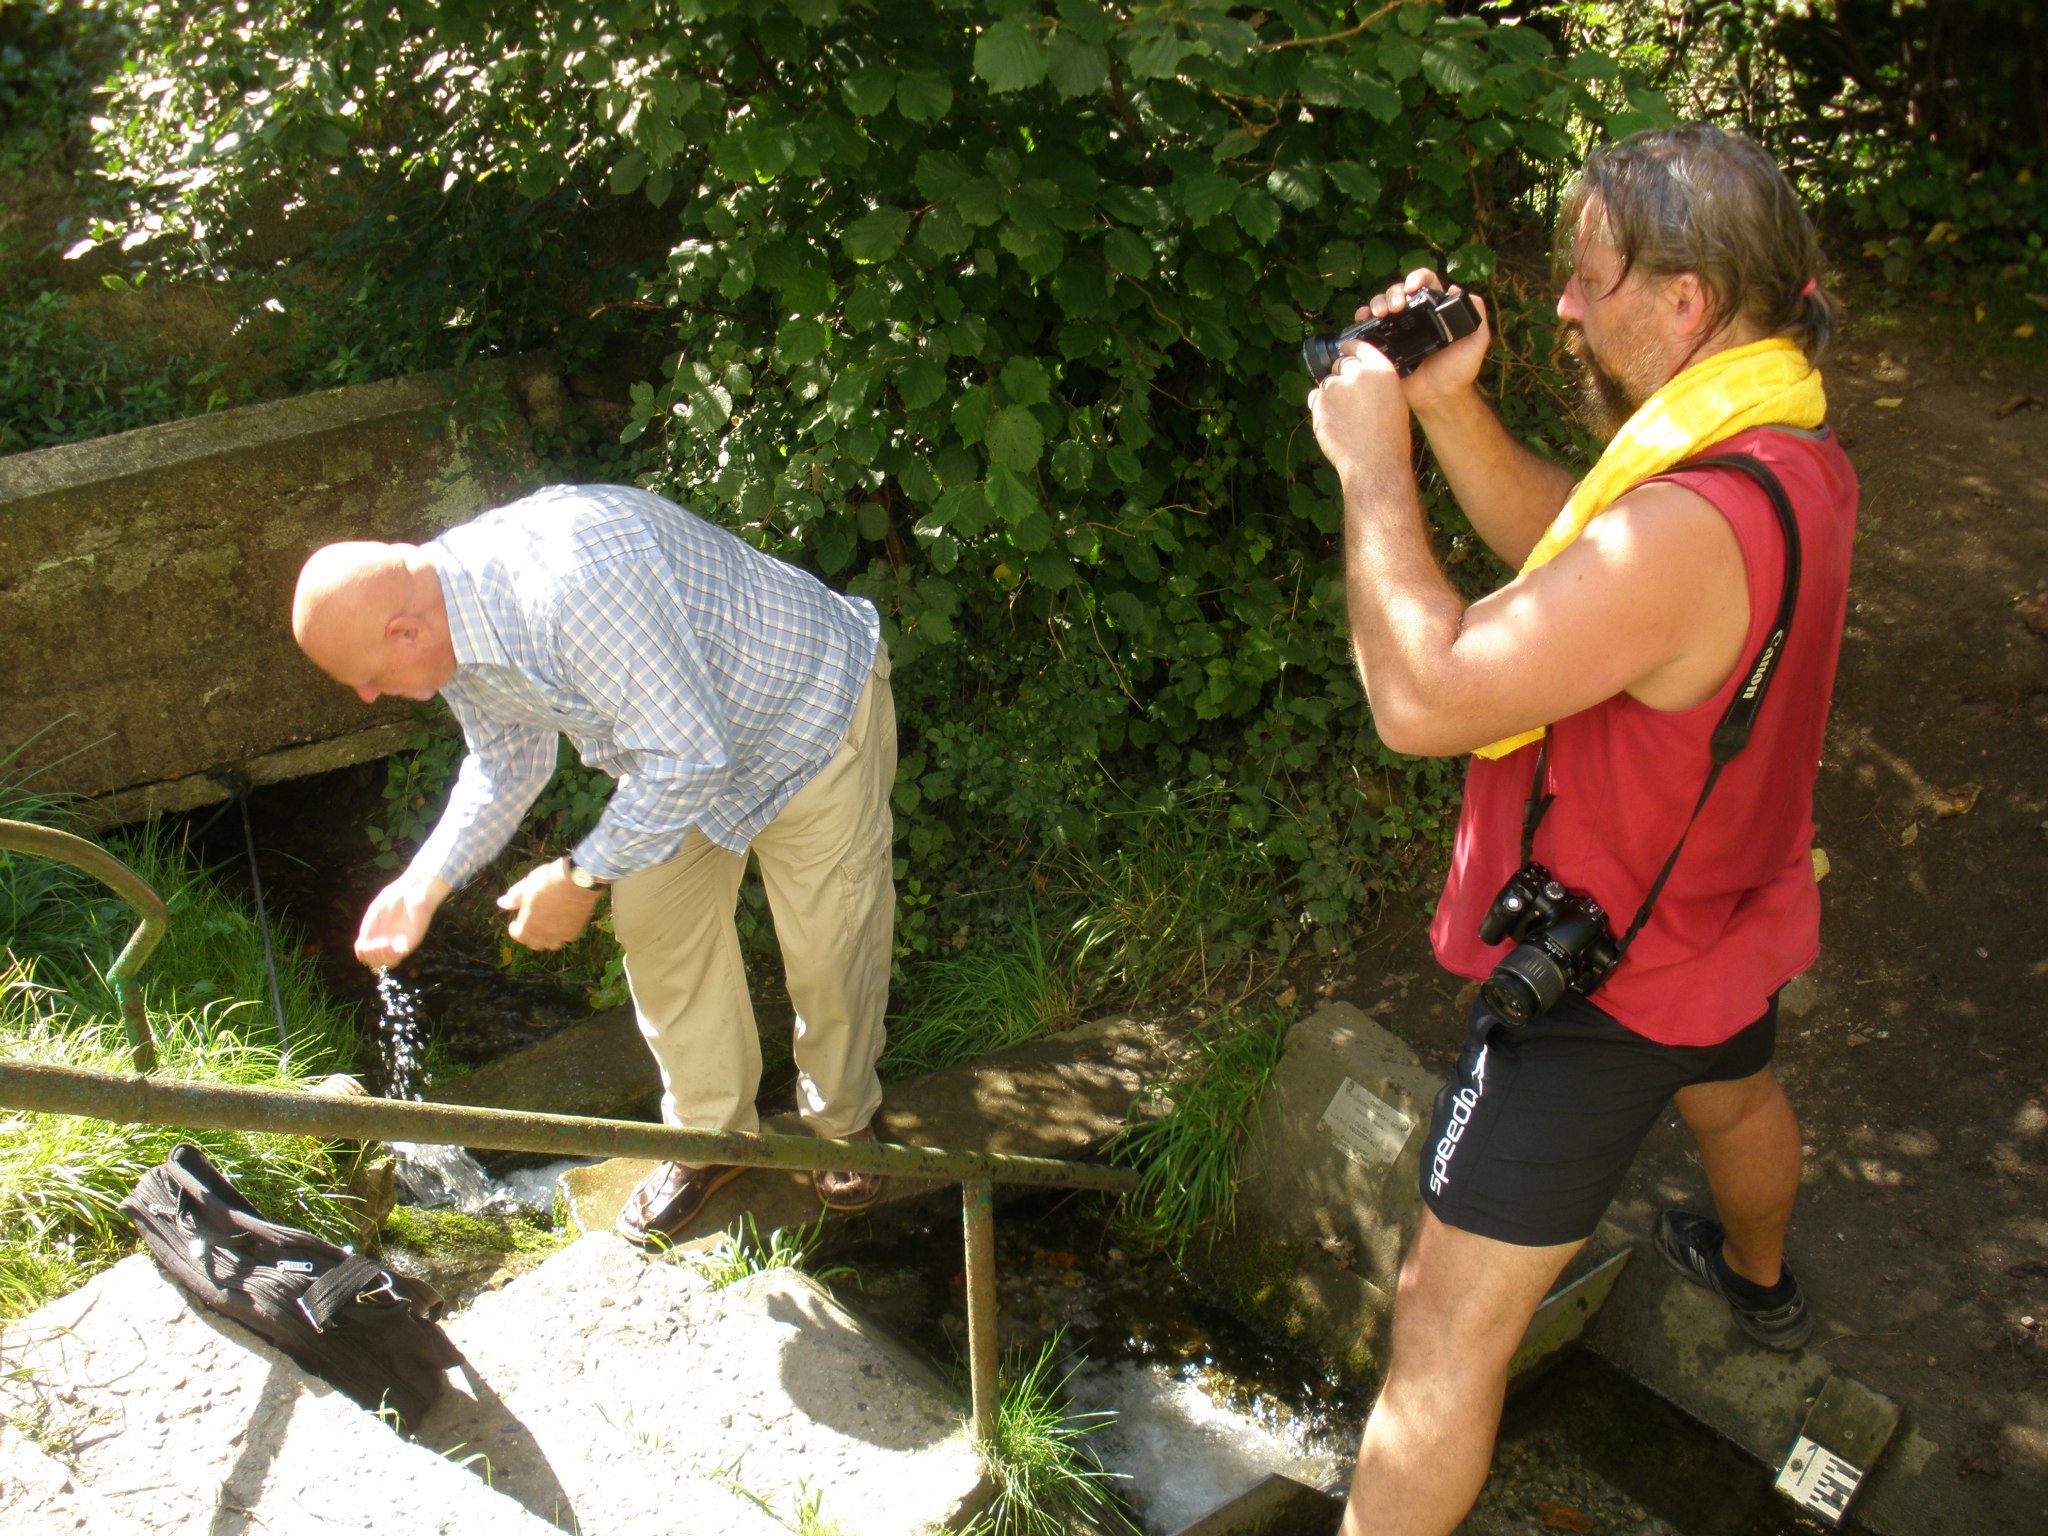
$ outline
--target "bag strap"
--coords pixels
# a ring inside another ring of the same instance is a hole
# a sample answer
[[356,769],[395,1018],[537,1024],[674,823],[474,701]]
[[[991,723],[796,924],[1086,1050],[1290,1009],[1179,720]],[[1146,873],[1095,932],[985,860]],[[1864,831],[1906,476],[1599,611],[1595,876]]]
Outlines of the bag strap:
[[410,1307],[410,1300],[398,1290],[391,1275],[379,1265],[363,1257],[352,1255],[319,1278],[298,1300],[298,1306],[316,1331],[324,1331],[343,1308],[376,1301]]
[[[1624,955],[1648,921],[1655,902],[1676,865],[1685,842],[1724,768],[1746,745],[1784,651],[1794,615],[1802,567],[1802,548],[1795,515],[1781,482],[1767,466],[1749,454],[1733,453],[1701,456],[1675,464],[1669,473],[1701,468],[1734,470],[1752,478],[1763,490],[1779,520],[1786,545],[1786,566],[1778,609],[1764,643],[1710,738],[1710,768],[1699,796],[1672,851],[1652,883],[1632,924],[1617,945],[1618,955]],[[1531,862],[1535,834],[1555,795],[1543,793],[1549,737],[1547,732],[1539,751],[1524,819],[1522,864]]]

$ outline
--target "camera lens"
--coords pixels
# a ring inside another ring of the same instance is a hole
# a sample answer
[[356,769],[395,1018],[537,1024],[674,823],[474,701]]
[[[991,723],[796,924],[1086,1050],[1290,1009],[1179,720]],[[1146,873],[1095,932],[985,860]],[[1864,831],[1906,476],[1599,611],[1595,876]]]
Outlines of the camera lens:
[[1305,339],[1302,344],[1302,354],[1304,362],[1313,380],[1319,385],[1334,368],[1340,356],[1339,338],[1312,336]]
[[1497,1015],[1512,1025],[1522,1025],[1554,1006],[1566,989],[1566,976],[1551,955],[1536,944],[1520,944],[1499,963],[1481,990],[1482,998]]

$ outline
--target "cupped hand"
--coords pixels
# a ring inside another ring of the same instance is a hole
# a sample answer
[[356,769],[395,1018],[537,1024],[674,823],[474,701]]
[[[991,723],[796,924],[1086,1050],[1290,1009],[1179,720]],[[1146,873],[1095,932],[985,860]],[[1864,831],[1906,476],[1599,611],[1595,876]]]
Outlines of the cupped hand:
[[567,858],[540,865],[527,873],[496,900],[499,908],[513,914],[508,926],[509,937],[526,948],[544,951],[559,949],[574,941],[587,927],[601,893],[579,887],[569,878]]
[[407,875],[383,888],[372,901],[364,914],[354,951],[361,964],[380,970],[394,966],[418,949],[440,904],[452,889],[436,876],[423,878]]

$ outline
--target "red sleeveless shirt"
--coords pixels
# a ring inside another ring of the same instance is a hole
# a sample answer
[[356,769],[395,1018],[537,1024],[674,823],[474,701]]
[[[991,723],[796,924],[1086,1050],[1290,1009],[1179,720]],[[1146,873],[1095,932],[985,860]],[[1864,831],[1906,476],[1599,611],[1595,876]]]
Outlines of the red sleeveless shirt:
[[[1812,432],[1770,428],[1740,433],[1700,453],[1747,453],[1767,464],[1786,488],[1801,532],[1802,572],[1791,633],[1748,744],[1723,770],[1643,931],[1592,1002],[1631,1029],[1663,1044],[1711,1046],[1761,1016],[1772,993],[1810,964],[1818,954],[1819,900],[1811,864],[1812,797],[1843,628],[1858,490],[1854,472],[1831,431]],[[1751,621],[1740,659],[1711,699],[1687,711],[1659,711],[1621,694],[1549,727],[1548,785],[1556,796],[1536,836],[1533,856],[1568,887],[1599,901],[1619,939],[1683,830],[1709,770],[1709,737],[1757,657],[1779,606],[1785,568],[1784,533],[1763,489],[1740,471],[1712,469],[1660,474],[1712,502],[1734,529],[1746,567]],[[1472,758],[1449,877],[1430,932],[1438,958],[1454,974],[1482,980],[1511,946],[1480,943],[1478,921],[1519,863],[1523,814],[1539,750],[1533,744],[1498,760]]]

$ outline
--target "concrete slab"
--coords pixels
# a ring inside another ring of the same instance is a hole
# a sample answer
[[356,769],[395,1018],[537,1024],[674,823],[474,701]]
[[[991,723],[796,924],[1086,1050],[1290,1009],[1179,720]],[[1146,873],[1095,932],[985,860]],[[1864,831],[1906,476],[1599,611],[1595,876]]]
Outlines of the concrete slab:
[[[1169,1073],[1186,1048],[1155,1023],[1117,1016],[1088,1022],[1045,1039],[1012,1047],[972,1063],[889,1088],[877,1124],[880,1136],[903,1144],[1065,1158],[1084,1155],[1123,1127],[1130,1104],[1143,1085]],[[716,1193],[698,1218],[677,1237],[680,1244],[712,1236],[751,1214],[760,1232],[814,1222],[822,1210],[807,1175],[753,1169]],[[562,1184],[573,1220],[585,1232],[610,1230],[630,1193],[654,1166],[643,1160],[617,1159],[567,1173]],[[884,1184],[885,1205],[948,1193],[950,1185],[893,1179]],[[791,1117],[770,1117],[763,1129],[801,1135],[801,1124]]]
[[[1258,1124],[1246,1150],[1239,1193],[1237,1238],[1197,1257],[1249,1310],[1357,1385],[1371,1389],[1380,1379],[1399,1261],[1420,1220],[1419,1172],[1432,1105],[1442,1081],[1399,1039],[1349,1004],[1329,1004],[1294,1026],[1259,1110]],[[1610,1290],[1630,1248],[1623,1232],[1604,1224],[1547,1297],[1511,1367],[1516,1379],[1532,1373],[1577,1339]]]
[[[1588,1347],[1774,1470],[1785,1464],[1816,1401],[1833,1381],[1850,1388],[1828,1360],[1826,1321],[1809,1348],[1787,1355],[1763,1350],[1738,1332],[1723,1304],[1649,1256],[1626,1275],[1587,1338]],[[1958,1529],[1956,1511],[1934,1479],[1920,1477],[1939,1449],[1909,1424],[1880,1448],[1854,1501],[1853,1519],[1876,1536],[1943,1536]]]
[[136,1255],[0,1333],[0,1417],[15,1431],[0,1438],[0,1522],[9,1532],[44,1528],[109,1533],[206,1532],[210,1536],[398,1530],[434,1536],[550,1536],[554,1529],[432,1449],[405,1441],[379,1420],[233,1323],[196,1309],[144,1255]]
[[681,1529],[764,1536],[797,1528],[797,1513],[815,1496],[817,1517],[848,1536],[906,1536],[949,1528],[981,1507],[986,1497],[963,1408],[926,1369],[855,1322],[814,1281],[790,1271],[766,1272],[719,1291],[685,1263],[650,1259],[607,1232],[583,1238],[501,1292],[485,1296],[448,1326],[468,1357],[467,1390],[447,1397],[421,1428],[421,1437],[453,1457],[487,1457],[493,1486],[538,1515],[593,1536],[668,1536]]
[[[299,563],[318,544],[346,536],[412,540],[432,535],[539,482],[515,406],[513,441],[486,440],[462,427],[461,379],[431,375],[327,391],[0,458],[0,630],[9,636],[10,686],[0,697],[0,739],[15,745],[36,737],[28,767],[59,763],[50,787],[114,799],[90,809],[101,822],[225,799],[234,787],[209,775],[216,767],[238,768],[256,782],[319,771],[394,748],[411,729],[403,700],[368,707],[322,678],[293,646],[286,619]],[[466,377],[470,390],[516,398],[507,367],[487,364]]]

